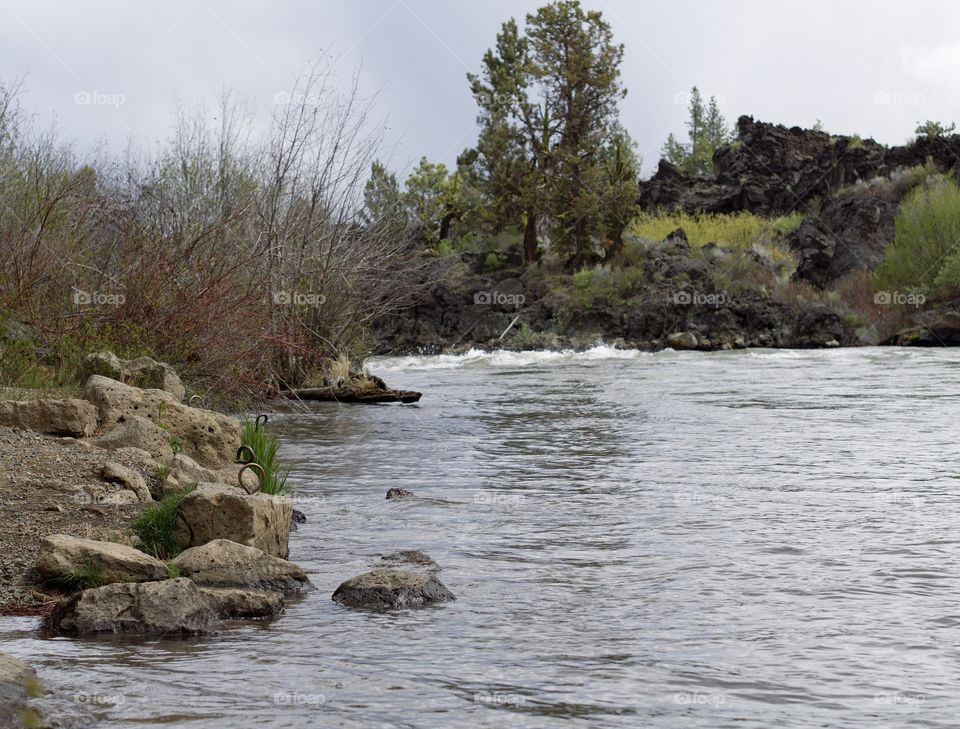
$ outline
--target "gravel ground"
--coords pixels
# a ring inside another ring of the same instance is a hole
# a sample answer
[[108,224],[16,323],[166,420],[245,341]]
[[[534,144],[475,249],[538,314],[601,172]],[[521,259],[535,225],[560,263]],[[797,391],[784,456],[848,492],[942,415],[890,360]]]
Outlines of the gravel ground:
[[0,613],[40,612],[56,598],[37,587],[32,571],[40,541],[45,536],[57,533],[130,543],[129,522],[143,510],[143,504],[117,505],[100,503],[95,495],[122,487],[106,483],[98,476],[104,462],[113,461],[132,467],[139,465],[128,457],[76,442],[72,439],[49,437],[30,431],[0,427]]

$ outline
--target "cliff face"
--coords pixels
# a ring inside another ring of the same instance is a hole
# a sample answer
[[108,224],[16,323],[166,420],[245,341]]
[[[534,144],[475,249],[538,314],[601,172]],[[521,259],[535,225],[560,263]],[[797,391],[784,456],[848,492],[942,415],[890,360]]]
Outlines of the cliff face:
[[682,210],[688,213],[701,212],[725,213],[747,211],[763,215],[776,215],[807,209],[813,202],[831,199],[841,188],[863,180],[889,176],[899,169],[925,163],[929,159],[946,169],[953,167],[960,158],[960,135],[937,138],[922,137],[910,145],[888,148],[872,140],[845,136],[832,136],[825,132],[759,122],[748,116],[741,116],[737,123],[737,139],[730,145],[719,149],[714,156],[714,177],[694,178],[662,159],[655,175],[640,185],[639,207],[649,212]]
[[931,162],[943,170],[954,168],[960,160],[960,135],[930,138],[925,136],[906,146],[886,147],[870,139],[830,135],[824,132],[759,122],[745,115],[738,120],[736,142],[715,152],[713,178],[692,177],[664,160],[650,180],[641,183],[639,205],[648,212],[671,211],[721,213],[748,212],[770,216],[800,211],[806,216],[800,228],[791,235],[789,243],[800,261],[794,278],[824,287],[855,269],[872,269],[882,261],[885,247],[892,241],[897,207],[910,186],[896,184],[851,186],[855,183],[894,177],[905,169]]

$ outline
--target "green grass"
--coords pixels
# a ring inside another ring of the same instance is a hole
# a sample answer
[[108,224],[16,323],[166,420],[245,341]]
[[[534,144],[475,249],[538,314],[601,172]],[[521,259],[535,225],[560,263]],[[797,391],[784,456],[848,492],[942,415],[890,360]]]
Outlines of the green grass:
[[264,474],[261,480],[261,492],[271,495],[283,495],[287,493],[290,487],[287,482],[290,468],[280,466],[277,458],[279,443],[276,436],[250,420],[244,420],[241,438],[241,443],[250,447],[254,454],[253,462],[258,464],[263,470]]
[[712,242],[727,247],[748,249],[759,243],[767,244],[784,237],[798,227],[802,221],[802,216],[798,211],[785,216],[769,218],[745,212],[730,214],[701,214],[691,215],[681,212],[656,214],[641,213],[630,224],[629,231],[632,235],[660,242],[678,228],[683,228],[692,247],[697,248]]
[[83,566],[70,569],[63,574],[51,580],[50,584],[65,592],[76,592],[100,586],[104,584],[103,572],[100,566],[92,562],[87,562]]
[[893,244],[887,248],[885,259],[875,272],[874,281],[878,289],[906,293],[921,293],[927,297],[948,298],[960,293],[960,189],[954,181],[943,176],[934,176],[925,184],[915,189],[903,200],[897,214]]
[[176,556],[181,551],[181,547],[176,538],[177,507],[184,496],[193,490],[193,486],[181,492],[166,495],[160,501],[148,506],[131,525],[138,539],[138,548],[160,559],[169,559]]

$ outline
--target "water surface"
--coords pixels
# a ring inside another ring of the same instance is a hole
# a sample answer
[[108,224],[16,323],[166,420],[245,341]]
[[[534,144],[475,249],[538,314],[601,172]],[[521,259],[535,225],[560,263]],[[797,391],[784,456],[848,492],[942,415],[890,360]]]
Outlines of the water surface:
[[[392,385],[426,393],[419,406],[313,406],[308,411],[272,417],[293,468],[297,505],[310,519],[291,539],[292,558],[309,568],[318,591],[291,604],[275,622],[229,627],[216,636],[186,642],[38,640],[33,619],[0,620],[3,649],[33,662],[50,685],[102,714],[105,727],[169,726],[190,729],[257,727],[781,727],[956,727],[960,713],[960,589],[956,420],[960,367],[952,351],[880,349],[647,354],[600,348],[581,354],[532,353],[377,359],[369,366]],[[425,550],[444,566],[440,577],[460,599],[435,608],[382,615],[347,610],[329,600],[339,582],[378,563],[381,553],[414,548]],[[413,490],[422,500],[387,503],[383,494],[392,486]]]

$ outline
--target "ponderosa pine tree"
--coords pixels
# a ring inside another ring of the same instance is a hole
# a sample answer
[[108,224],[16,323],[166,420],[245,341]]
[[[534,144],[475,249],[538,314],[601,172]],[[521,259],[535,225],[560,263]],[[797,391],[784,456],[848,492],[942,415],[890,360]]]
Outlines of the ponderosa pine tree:
[[686,124],[688,131],[688,140],[686,144],[679,142],[672,133],[668,136],[661,153],[663,158],[692,175],[702,176],[711,175],[713,155],[717,148],[730,141],[731,133],[721,112],[715,96],[711,96],[705,106],[699,88],[695,86],[691,89],[688,111],[689,117]]
[[555,243],[575,266],[586,260],[594,237],[602,231],[606,215],[605,202],[610,196],[604,166],[604,149],[617,118],[617,102],[625,93],[618,78],[624,47],[613,42],[612,30],[599,11],[585,11],[577,0],[559,0],[526,17],[526,34],[521,34],[514,19],[504,22],[495,47],[484,55],[481,75],[467,75],[479,109],[480,136],[473,160],[477,179],[490,202],[491,214],[524,226],[524,257],[529,262],[538,259],[537,220],[548,214],[560,230]]

